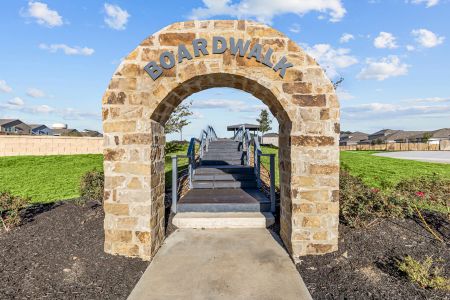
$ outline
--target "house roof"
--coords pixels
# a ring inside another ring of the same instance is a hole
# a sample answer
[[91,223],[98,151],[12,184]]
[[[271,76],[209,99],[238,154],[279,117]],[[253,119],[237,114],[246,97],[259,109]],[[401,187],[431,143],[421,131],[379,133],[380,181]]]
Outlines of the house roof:
[[384,136],[392,134],[400,130],[384,129],[382,130],[381,130],[371,134],[368,135],[370,136],[381,135],[385,135]]
[[103,135],[99,132],[94,130],[85,129],[80,133],[84,136],[91,137],[100,137]]
[[62,134],[74,132],[79,132],[75,129],[52,129],[54,135],[55,134]]
[[233,131],[238,129],[242,126],[245,126],[246,129],[253,130],[259,130],[261,126],[253,124],[243,123],[244,124],[239,124],[227,126],[227,131]]
[[367,133],[359,132],[353,132],[353,133],[341,135],[340,140],[341,142],[345,142],[352,141],[356,142],[369,139],[368,138],[368,134]]
[[413,136],[422,135],[426,132],[424,131],[404,131],[400,130],[396,132],[386,136],[383,138],[380,139],[385,140],[397,140],[412,139],[415,137]]
[[424,134],[428,133],[430,134],[430,138],[450,138],[450,128],[444,128],[440,129],[432,131],[425,131],[418,134],[411,138],[420,139],[424,137]]
[[28,126],[30,126],[32,130],[36,129],[37,128],[44,127],[42,126],[49,128],[44,124],[28,124]]
[[450,128],[441,128],[443,129],[439,129],[433,132],[432,133],[432,137],[435,138],[449,138],[450,136]]
[[0,126],[1,126],[5,125],[14,121],[21,121],[17,119],[0,119]]

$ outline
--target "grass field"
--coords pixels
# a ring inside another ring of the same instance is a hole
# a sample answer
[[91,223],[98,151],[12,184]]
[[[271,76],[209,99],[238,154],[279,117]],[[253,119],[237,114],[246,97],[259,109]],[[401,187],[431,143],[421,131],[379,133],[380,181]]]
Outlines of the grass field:
[[79,193],[78,189],[81,176],[86,172],[93,169],[103,170],[103,155],[72,155],[68,156],[27,156],[5,157],[0,157],[0,191],[8,191],[15,195],[31,198],[31,203],[41,203],[52,202],[58,200],[79,197]]
[[[18,196],[30,197],[32,203],[42,203],[79,197],[78,187],[81,176],[87,171],[94,169],[102,170],[102,155],[72,155],[70,156],[34,156],[0,157],[0,191],[9,191]],[[420,162],[373,156],[374,152],[356,151],[341,152],[341,165],[348,169],[351,174],[362,178],[365,183],[372,187],[388,190],[402,179],[408,179],[423,176],[429,176],[435,173],[445,178],[450,178],[450,165]],[[186,154],[186,145],[174,152],[166,155],[165,176],[167,186],[171,184],[171,154]],[[187,159],[179,159],[179,170],[187,167]],[[263,153],[278,153],[278,149],[263,147]],[[262,157],[262,163],[269,169],[269,157]],[[276,184],[279,185],[279,173],[276,169]],[[275,163],[278,169],[278,156]]]
[[373,155],[374,151],[342,151],[340,158],[342,167],[348,170],[350,174],[361,178],[367,185],[384,190],[388,190],[402,180],[425,176],[429,176],[436,174],[441,177],[450,179],[450,164],[443,164],[422,162],[410,160],[406,160],[383,157]]

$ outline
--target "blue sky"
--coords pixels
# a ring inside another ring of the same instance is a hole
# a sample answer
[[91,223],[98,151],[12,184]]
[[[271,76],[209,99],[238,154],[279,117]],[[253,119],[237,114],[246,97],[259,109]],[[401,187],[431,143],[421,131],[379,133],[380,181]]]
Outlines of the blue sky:
[[[71,128],[101,130],[101,97],[113,73],[120,61],[146,37],[173,22],[191,19],[226,19],[247,18],[264,22],[283,32],[309,52],[322,65],[333,80],[343,77],[344,81],[338,90],[342,109],[342,129],[373,132],[381,128],[429,130],[450,126],[450,0],[321,0],[293,0],[275,1],[271,0],[135,1],[65,1],[43,0],[39,1],[3,0],[0,5],[0,118],[19,118],[26,122],[51,124],[58,122],[68,123]],[[260,101],[245,93],[229,89],[211,89],[192,95],[194,115],[191,123],[184,131],[185,137],[196,135],[203,126],[212,123],[223,136],[227,123],[253,122],[262,106]]]

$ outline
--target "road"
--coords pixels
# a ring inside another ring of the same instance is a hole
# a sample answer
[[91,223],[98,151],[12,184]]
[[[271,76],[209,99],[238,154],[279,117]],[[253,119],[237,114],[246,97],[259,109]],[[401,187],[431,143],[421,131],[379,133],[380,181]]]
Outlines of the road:
[[427,162],[442,163],[450,164],[450,151],[403,151],[399,152],[393,152],[377,153],[373,155],[393,158],[412,160]]

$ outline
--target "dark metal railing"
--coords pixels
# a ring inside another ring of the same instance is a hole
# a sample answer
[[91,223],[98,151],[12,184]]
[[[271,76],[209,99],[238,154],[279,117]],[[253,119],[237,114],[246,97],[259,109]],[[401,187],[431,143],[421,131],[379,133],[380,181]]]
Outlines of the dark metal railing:
[[254,169],[256,177],[258,189],[262,187],[261,174],[261,157],[264,156],[269,157],[269,168],[270,188],[270,192],[271,212],[275,214],[276,206],[276,196],[275,175],[276,177],[275,170],[275,154],[266,154],[262,152],[257,136],[255,136],[253,140],[254,152]]
[[257,182],[258,189],[262,187],[261,174],[261,156],[269,157],[269,163],[270,192],[271,212],[275,213],[276,198],[275,173],[275,154],[267,154],[262,152],[258,139],[258,136],[255,135],[252,140],[249,129],[248,131],[243,124],[235,133],[233,139],[242,143],[243,151],[245,154],[245,165],[250,166],[251,164],[250,158],[251,154],[251,147],[253,144],[254,150],[253,156],[254,158],[254,170]]
[[200,139],[191,138],[187,151],[186,155],[172,155],[172,204],[171,209],[173,213],[177,213],[178,191],[178,162],[179,158],[188,158],[188,172],[189,188],[192,188],[192,182],[195,171],[196,165],[196,147],[197,141],[199,144],[199,152],[200,160],[203,156],[204,152],[208,151],[209,143],[214,140],[217,140],[217,135],[215,131],[212,127],[208,125],[207,128],[201,131]]

